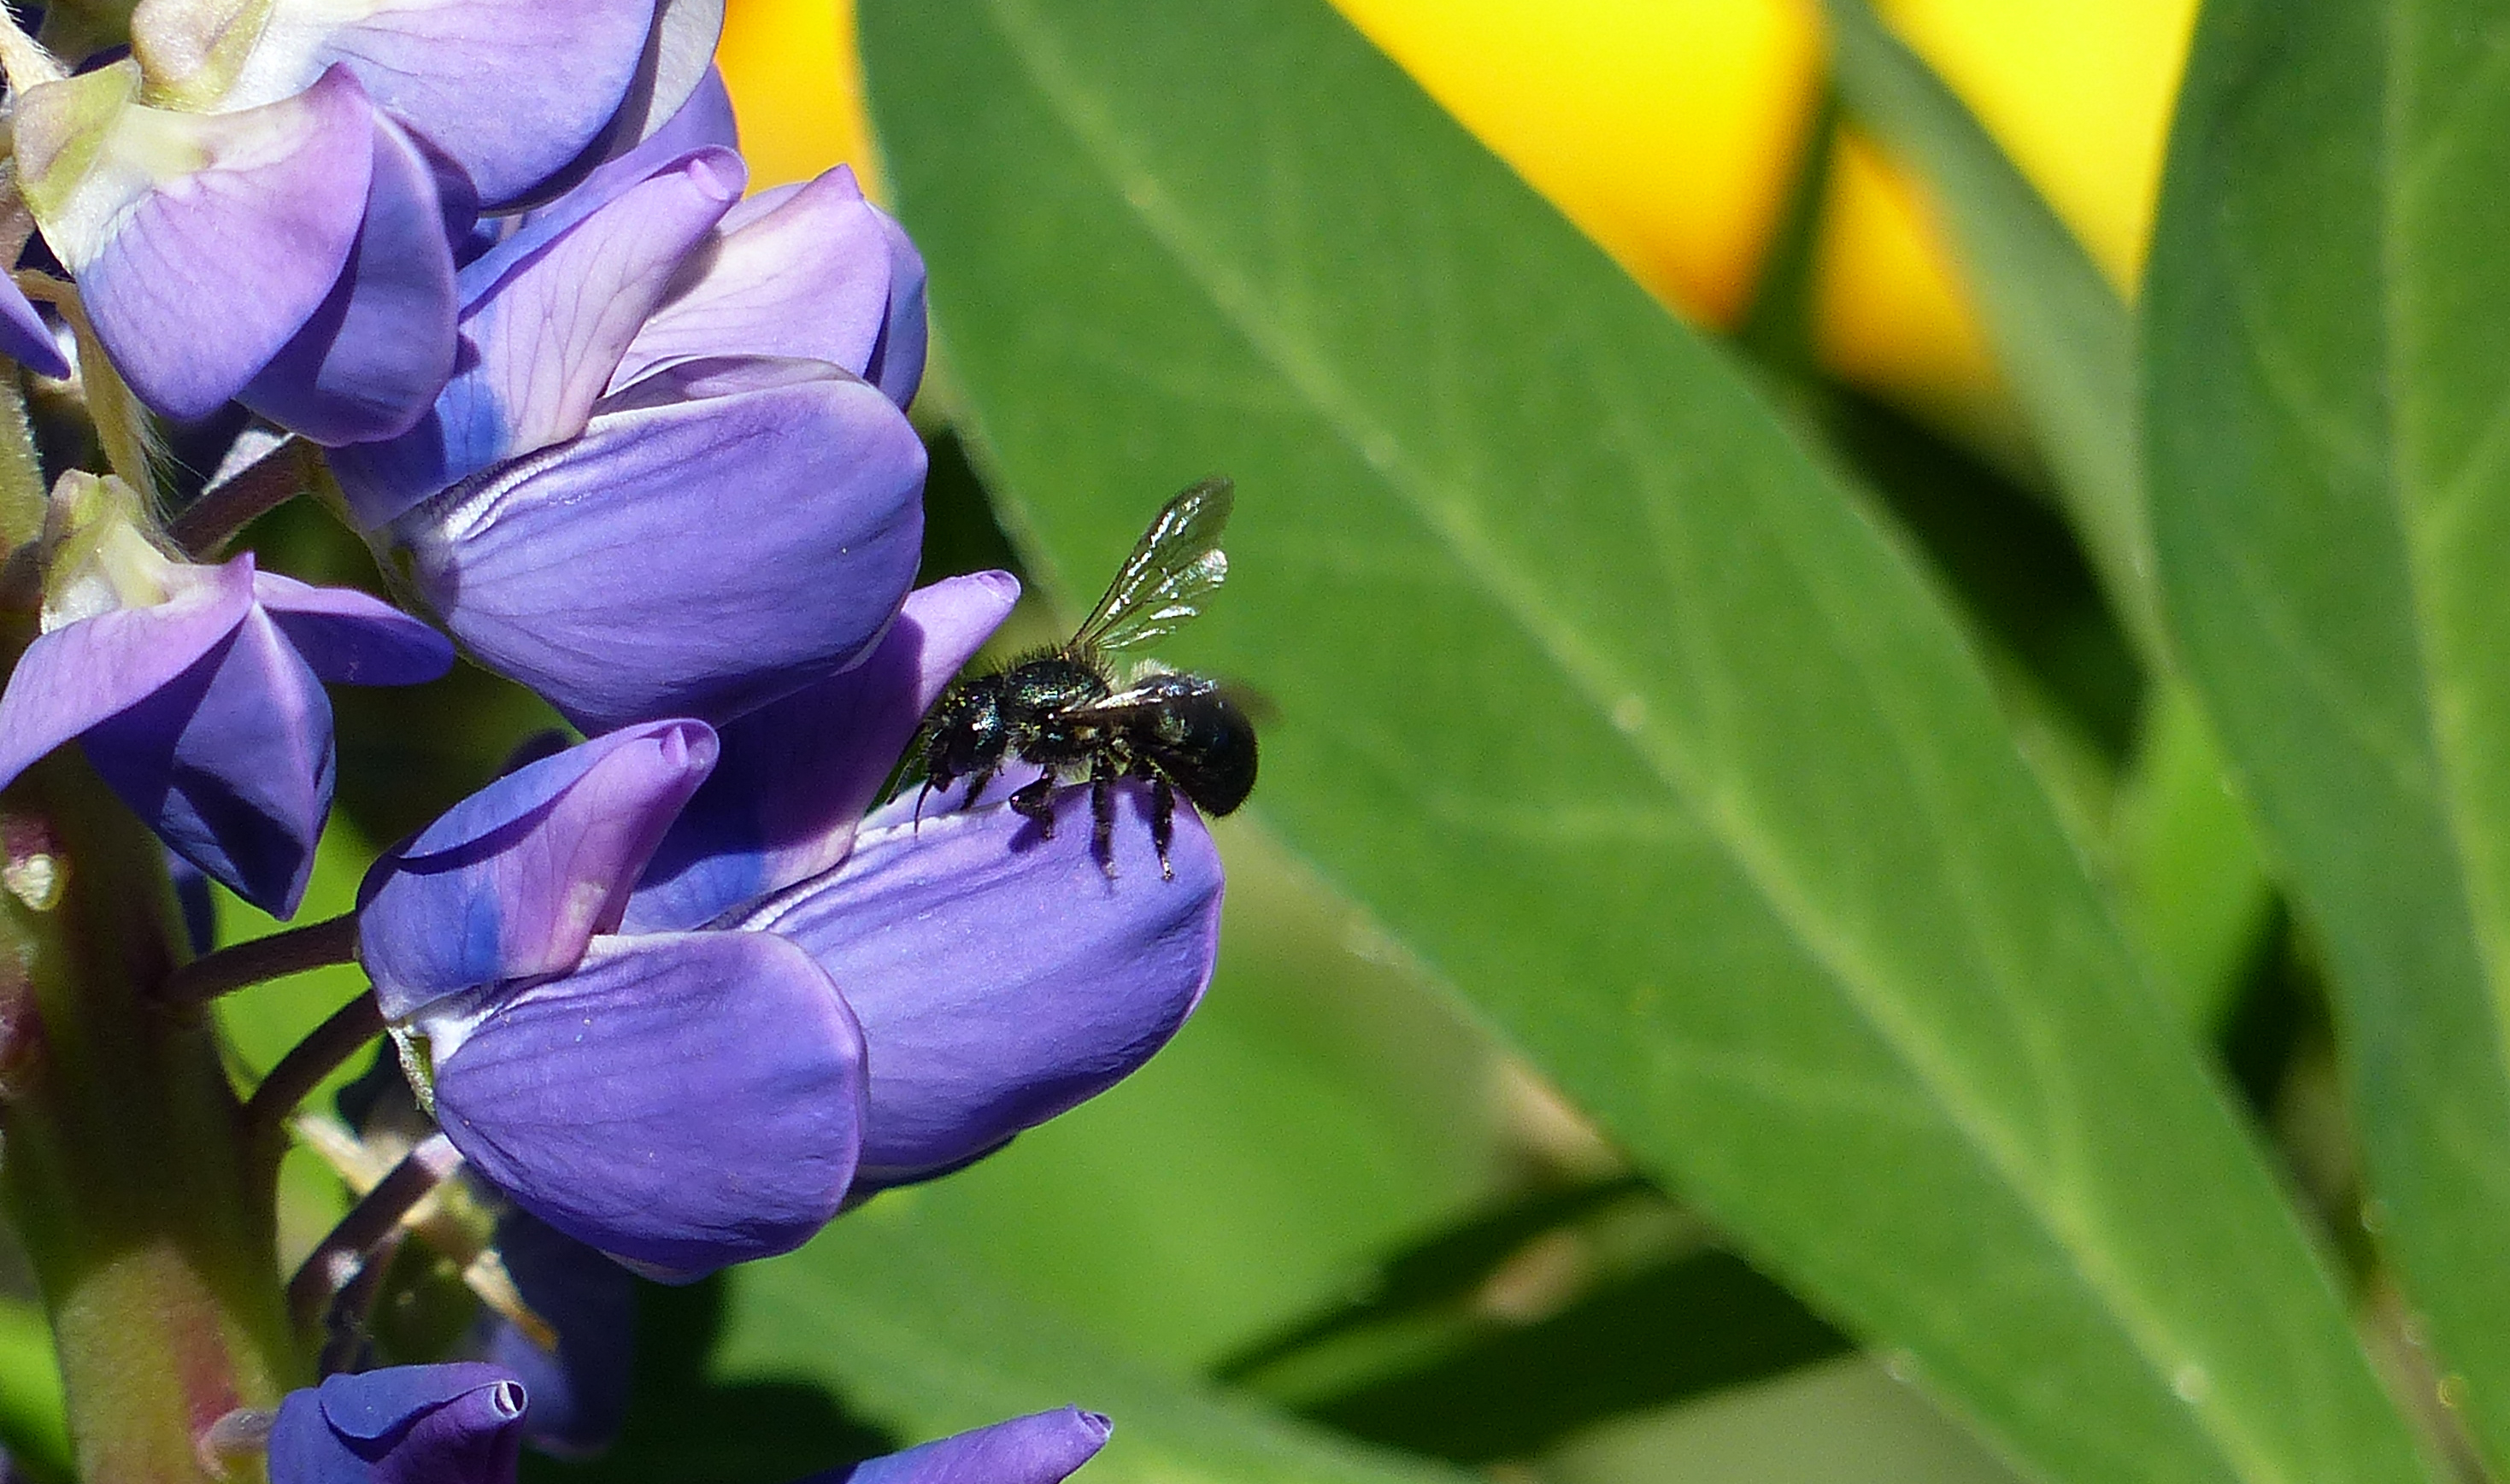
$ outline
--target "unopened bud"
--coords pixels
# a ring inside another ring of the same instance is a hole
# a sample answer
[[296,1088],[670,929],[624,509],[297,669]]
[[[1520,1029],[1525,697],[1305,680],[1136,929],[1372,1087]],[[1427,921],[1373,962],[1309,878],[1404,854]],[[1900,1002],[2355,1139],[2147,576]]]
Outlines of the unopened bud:
[[235,1409],[221,1416],[201,1433],[196,1450],[198,1462],[210,1477],[220,1481],[248,1479],[259,1471],[245,1465],[266,1454],[277,1413],[267,1409]]

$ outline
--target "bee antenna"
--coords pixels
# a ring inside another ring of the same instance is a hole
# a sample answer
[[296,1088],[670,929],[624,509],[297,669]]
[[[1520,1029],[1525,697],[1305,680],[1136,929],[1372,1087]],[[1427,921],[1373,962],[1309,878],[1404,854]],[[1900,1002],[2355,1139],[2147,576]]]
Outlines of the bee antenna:
[[929,774],[924,780],[920,789],[913,814],[910,832],[920,834],[921,812],[923,804],[932,790],[933,784]]

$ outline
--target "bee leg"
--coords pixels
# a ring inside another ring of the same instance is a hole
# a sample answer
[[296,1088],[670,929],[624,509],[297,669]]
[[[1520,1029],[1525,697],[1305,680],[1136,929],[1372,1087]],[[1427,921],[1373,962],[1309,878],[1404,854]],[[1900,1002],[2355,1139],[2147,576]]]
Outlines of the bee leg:
[[1118,872],[1113,852],[1113,834],[1115,822],[1114,783],[1118,774],[1102,759],[1092,765],[1091,775],[1092,849],[1108,879],[1116,879]]
[[1162,880],[1173,881],[1174,875],[1169,859],[1169,850],[1173,837],[1173,820],[1175,806],[1174,788],[1165,778],[1155,776],[1152,781],[1153,807],[1153,839],[1160,864]]
[[972,808],[986,785],[990,782],[996,771],[993,766],[981,766],[969,776],[970,782],[960,807],[964,810]]
[[1051,839],[1054,826],[1051,793],[1055,780],[1054,775],[1050,772],[1013,791],[1008,800],[1014,811],[1039,825],[1042,838]]
[[921,812],[926,802],[937,786],[946,786],[946,784],[937,785],[933,777],[929,771],[919,790],[914,810],[911,832],[920,832]]

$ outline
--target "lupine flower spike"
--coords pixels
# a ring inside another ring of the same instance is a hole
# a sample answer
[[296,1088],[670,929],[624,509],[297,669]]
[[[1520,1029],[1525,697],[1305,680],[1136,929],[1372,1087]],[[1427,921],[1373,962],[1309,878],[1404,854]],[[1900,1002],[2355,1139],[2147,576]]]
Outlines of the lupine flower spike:
[[[1079,780],[1025,742],[944,792],[933,818],[881,797],[937,700],[1013,607],[1019,584],[992,571],[921,587],[927,450],[908,415],[928,355],[923,259],[845,169],[753,193],[712,54],[722,0],[147,0],[43,7],[42,45],[0,11],[10,110],[0,222],[14,276],[0,283],[0,638],[15,658],[0,699],[0,1107],[14,1215],[56,1197],[25,1243],[56,1317],[85,1475],[121,1481],[265,1477],[273,1484],[513,1484],[522,1448],[585,1457],[623,1435],[639,1275],[677,1282],[793,1249],[878,1191],[950,1172],[1121,1081],[1177,1032],[1212,977],[1223,872],[1196,806],[1236,803],[1148,764]],[[415,685],[445,675],[459,655],[535,693],[574,725],[374,857],[352,910],[222,947],[219,889],[283,919],[307,900],[337,780],[330,684]],[[1106,1442],[1106,1418],[1067,1407],[820,1472],[800,1484],[1057,1484]],[[369,980],[244,1089],[208,1002],[311,967],[354,962]],[[373,591],[284,576],[261,517],[307,493],[381,560]],[[280,1282],[270,1199],[290,1134],[330,1161],[355,1198]],[[377,1066],[327,1113],[307,1099],[354,1056]],[[114,1266],[96,1300],[96,1251],[167,1255]],[[426,1313],[411,1274],[458,1309]]]

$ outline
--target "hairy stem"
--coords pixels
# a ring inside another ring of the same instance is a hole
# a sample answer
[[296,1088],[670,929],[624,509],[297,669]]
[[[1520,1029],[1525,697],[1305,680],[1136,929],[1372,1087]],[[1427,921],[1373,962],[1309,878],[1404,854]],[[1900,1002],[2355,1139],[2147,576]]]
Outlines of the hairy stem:
[[12,552],[30,546],[41,537],[48,498],[27,412],[22,373],[0,365],[0,549]]
[[200,1484],[199,1439],[219,1418],[240,1407],[268,1407],[304,1373],[281,1304],[268,1173],[236,1137],[237,1105],[209,1029],[196,1010],[167,1008],[154,997],[174,959],[173,906],[160,848],[73,752],[39,762],[0,798],[0,1191],[34,1266],[57,1342],[80,1476],[126,1484]]
[[[0,367],[0,544],[12,555],[39,541],[44,527],[49,494],[28,411],[24,370]],[[16,262],[33,233],[34,222],[18,187],[14,160],[0,173],[0,257]],[[23,567],[23,579],[33,578],[32,552],[13,565]]]
[[54,55],[22,30],[5,7],[0,7],[0,66],[13,90],[21,93],[30,88],[67,76],[67,70]]

